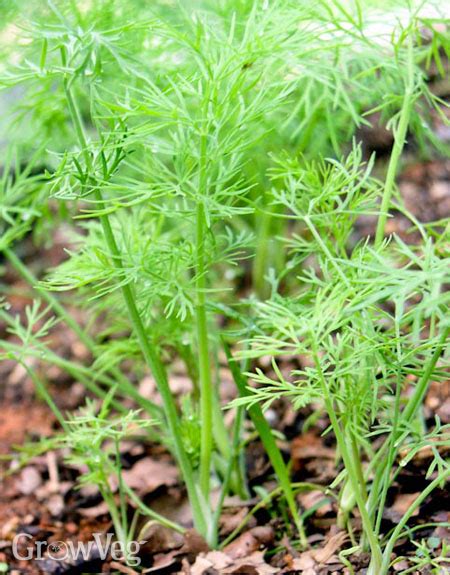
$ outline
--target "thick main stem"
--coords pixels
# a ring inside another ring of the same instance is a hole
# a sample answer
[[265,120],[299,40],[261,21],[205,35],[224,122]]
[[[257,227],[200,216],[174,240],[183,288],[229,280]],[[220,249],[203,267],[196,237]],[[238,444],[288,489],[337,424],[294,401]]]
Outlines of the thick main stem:
[[[201,504],[193,477],[192,468],[182,442],[182,438],[177,411],[166,376],[164,368],[156,352],[148,341],[146,331],[137,307],[132,289],[129,284],[124,284],[121,289],[131,322],[138,339],[144,358],[154,377],[163,401],[164,410],[178,463],[186,485],[192,510],[195,527],[201,533],[207,535],[207,522],[205,518],[205,510]],[[91,169],[91,161],[81,117],[67,80],[64,80],[64,86],[69,108],[82,151],[84,155],[87,169]],[[123,272],[124,268],[120,252],[111,225],[108,214],[104,211],[100,218],[105,238],[113,263],[117,270]],[[94,194],[96,200],[101,208],[105,207],[101,190],[97,188]],[[66,55],[63,53],[63,63]]]
[[[199,248],[200,253],[197,259],[197,272],[198,276],[196,282],[197,296],[196,319],[200,388],[201,392],[200,397],[201,427],[200,481],[201,488],[205,498],[209,498],[211,460],[213,441],[212,432],[213,396],[212,382],[210,370],[207,324],[207,318],[205,304],[205,280],[203,248]],[[198,215],[197,232],[197,241],[205,241],[199,237],[202,232],[203,228],[201,221],[203,218],[201,206],[199,206]]]
[[206,286],[205,246],[206,224],[204,207],[201,196],[206,195],[207,135],[202,132],[200,144],[199,189],[200,200],[197,205],[196,219],[196,321],[200,390],[201,438],[200,461],[200,485],[205,501],[209,500],[210,486],[211,461],[213,445],[213,394],[208,337],[208,330],[205,292]]
[[[124,284],[121,289],[133,327],[138,339],[144,358],[154,377],[163,401],[164,410],[174,446],[174,450],[185,482],[193,512],[195,526],[201,533],[206,534],[206,523],[202,507],[200,503],[193,478],[192,469],[181,439],[181,431],[177,411],[166,376],[164,368],[156,352],[147,339],[147,334],[135,302],[134,294],[129,284]],[[106,242],[116,269],[123,271],[123,264],[108,216],[107,214],[100,216]],[[101,191],[97,189],[95,193],[95,197],[100,206],[105,207]]]
[[411,34],[408,39],[408,77],[404,97],[397,129],[394,130],[394,142],[387,173],[377,226],[375,238],[375,247],[379,247],[384,239],[385,228],[394,188],[396,175],[398,170],[399,162],[406,140],[406,137],[409,124],[414,94],[414,62],[413,43]]

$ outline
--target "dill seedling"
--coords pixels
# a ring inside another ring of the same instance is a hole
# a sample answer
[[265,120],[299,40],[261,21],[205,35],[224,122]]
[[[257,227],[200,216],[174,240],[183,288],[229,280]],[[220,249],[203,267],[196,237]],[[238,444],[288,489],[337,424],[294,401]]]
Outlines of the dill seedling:
[[[446,104],[429,89],[430,70],[445,78],[450,39],[440,24],[446,21],[434,5],[385,2],[382,14],[374,2],[265,0],[193,1],[174,6],[165,2],[64,2],[27,2],[29,17],[17,31],[0,63],[0,82],[5,94],[17,95],[9,133],[10,145],[0,187],[0,250],[49,308],[44,311],[37,301],[21,321],[2,307],[0,315],[14,338],[1,341],[5,356],[26,364],[27,357],[59,366],[106,403],[101,417],[91,410],[68,430],[68,442],[80,457],[89,457],[78,448],[94,428],[99,446],[128,416],[120,398],[131,398],[155,423],[147,432],[169,447],[177,462],[191,504],[194,526],[212,546],[217,546],[220,511],[227,492],[246,493],[240,438],[244,403],[264,443],[303,547],[306,532],[282,456],[257,403],[267,408],[276,398],[289,397],[297,408],[319,402],[329,417],[342,465],[334,486],[339,492],[339,525],[346,528],[356,505],[363,525],[357,548],[372,551],[371,574],[387,573],[391,550],[417,503],[388,538],[382,540],[382,516],[389,489],[401,467],[397,457],[404,446],[412,451],[420,443],[418,418],[430,381],[443,379],[448,331],[448,248],[444,222],[422,226],[403,206],[395,183],[406,145],[414,140],[422,154],[449,153],[433,132],[432,123]],[[71,230],[71,245],[62,264],[35,274],[21,258],[20,243],[28,234],[36,247],[49,246],[61,222]],[[375,115],[392,131],[394,144],[385,175],[374,175],[375,157],[365,159],[357,138]],[[91,354],[90,365],[61,357],[51,348],[52,314],[70,328]],[[227,340],[228,362],[241,396],[231,432],[222,416],[220,359],[223,340]],[[385,236],[387,219],[394,208],[406,216],[421,239],[416,246]],[[119,509],[102,478],[103,496],[109,502],[118,537],[126,538],[124,496],[131,497],[144,513],[154,516],[124,485]],[[180,360],[193,388],[180,409],[170,386],[175,360]],[[272,371],[239,369],[235,347],[249,361],[264,355],[273,356]],[[156,384],[162,408],[140,394],[135,383],[149,371]],[[278,367],[279,356],[309,356],[309,364],[287,375]],[[355,228],[361,216],[376,218],[375,238],[356,239]],[[425,495],[447,477],[448,467],[435,456],[435,471]],[[85,325],[78,324],[65,302],[69,290],[72,305],[84,310],[89,319]],[[213,510],[211,490],[220,483],[219,506]],[[405,380],[415,381],[411,396],[404,394]],[[120,463],[110,456],[104,463],[111,471]],[[18,1],[9,9],[8,18],[17,18]],[[375,454],[372,443],[375,436],[383,443]],[[243,391],[248,377],[259,385]],[[51,400],[32,372],[37,387]],[[110,415],[109,405],[121,416]]]

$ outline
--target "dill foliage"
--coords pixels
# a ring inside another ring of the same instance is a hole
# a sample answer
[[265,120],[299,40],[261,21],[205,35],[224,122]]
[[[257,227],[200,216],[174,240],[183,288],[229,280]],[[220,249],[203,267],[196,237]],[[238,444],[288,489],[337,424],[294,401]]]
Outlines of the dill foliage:
[[[152,512],[121,480],[119,443],[132,427],[165,444],[174,455],[188,493],[195,528],[216,547],[221,504],[228,493],[248,496],[242,449],[245,406],[265,446],[302,546],[306,544],[305,533],[286,465],[263,413],[277,399],[288,398],[297,409],[308,407],[327,416],[337,444],[339,473],[332,487],[339,493],[339,524],[346,529],[354,512],[361,516],[362,532],[352,551],[371,550],[370,574],[388,573],[393,547],[420,501],[413,504],[395,531],[382,538],[382,519],[388,491],[400,469],[424,446],[448,444],[448,429],[438,421],[428,429],[420,414],[429,383],[446,379],[450,269],[447,221],[420,223],[405,207],[395,183],[407,145],[426,158],[447,156],[449,149],[432,128],[437,116],[444,123],[446,102],[430,88],[430,76],[448,79],[449,24],[436,3],[261,0],[166,2],[26,2],[17,0],[8,6],[0,33],[0,81],[2,101],[10,110],[0,190],[0,250],[38,295],[24,318],[14,317],[4,303],[0,315],[12,337],[2,340],[3,356],[28,366],[30,358],[61,367],[102,401],[101,412],[91,400],[82,414],[68,418],[57,410],[37,369],[29,369],[35,384],[63,424],[64,443],[72,449],[71,461],[84,462],[89,470],[81,481],[98,484],[112,516],[118,538],[126,543],[134,533],[126,519],[126,498],[131,498],[142,513],[182,532],[183,528]],[[21,242],[28,237],[39,250],[49,248],[62,228],[68,244],[63,262],[36,275],[21,259]],[[90,352],[90,365],[61,357],[51,346],[52,329],[64,321]],[[392,132],[393,148],[383,171],[360,142],[362,133],[379,123]],[[220,392],[224,352],[237,387],[235,424],[230,431],[223,418]],[[181,364],[191,381],[191,391],[178,403],[170,387],[175,365]],[[449,465],[434,448],[428,493],[449,478]],[[394,210],[410,222],[409,239],[386,235],[386,222]],[[156,402],[139,392],[136,383],[149,372],[160,395]],[[358,225],[362,218],[374,221],[374,237],[359,238]],[[220,507],[212,508],[211,489],[221,485]],[[110,474],[119,482],[119,505],[109,483]],[[133,399],[138,412],[124,410],[123,399]],[[268,355],[272,367],[260,370],[257,362]],[[83,309],[84,324],[72,313]]]

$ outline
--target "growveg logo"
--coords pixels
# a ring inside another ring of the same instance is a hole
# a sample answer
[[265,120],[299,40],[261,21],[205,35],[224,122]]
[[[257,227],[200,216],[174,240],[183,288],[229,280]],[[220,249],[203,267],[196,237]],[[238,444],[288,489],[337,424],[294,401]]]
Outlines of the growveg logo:
[[41,540],[33,541],[33,537],[26,533],[21,533],[14,536],[12,550],[14,558],[18,560],[43,561],[48,559],[75,564],[81,560],[88,561],[95,559],[105,560],[109,557],[117,561],[125,560],[129,566],[140,566],[141,560],[138,554],[145,541],[130,541],[125,543],[113,539],[113,534],[93,533],[93,539],[87,542],[77,541],[51,541]]

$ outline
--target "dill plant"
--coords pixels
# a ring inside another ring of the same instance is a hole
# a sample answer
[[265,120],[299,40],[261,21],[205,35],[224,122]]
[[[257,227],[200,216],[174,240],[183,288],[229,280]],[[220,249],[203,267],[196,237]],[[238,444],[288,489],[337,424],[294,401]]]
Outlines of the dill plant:
[[[397,457],[402,445],[414,445],[421,432],[415,424],[430,381],[446,377],[437,364],[447,347],[449,337],[447,284],[449,263],[445,247],[447,234],[437,235],[431,226],[427,230],[401,206],[397,206],[420,232],[422,243],[412,248],[398,238],[388,241],[383,238],[388,210],[391,204],[395,176],[408,129],[414,102],[426,93],[419,72],[415,70],[412,43],[415,29],[413,24],[400,35],[399,44],[405,44],[406,74],[404,95],[399,97],[400,110],[392,116],[394,143],[385,183],[371,177],[371,164],[362,164],[361,151],[357,146],[343,161],[301,162],[289,155],[281,155],[272,174],[274,184],[272,204],[285,207],[285,213],[276,215],[299,221],[298,231],[285,240],[290,252],[291,264],[283,275],[283,282],[294,269],[300,286],[296,295],[281,295],[276,288],[270,301],[258,303],[257,322],[253,337],[246,342],[245,357],[273,356],[274,378],[261,371],[249,375],[259,385],[251,390],[253,395],[237,402],[252,405],[258,400],[267,408],[276,397],[290,397],[297,408],[323,400],[344,468],[334,485],[342,485],[340,506],[342,524],[346,524],[349,512],[357,505],[363,526],[360,548],[369,547],[371,554],[370,573],[387,573],[394,544],[414,510],[434,488],[447,480],[450,474],[449,466],[439,458],[439,472],[422,495],[410,508],[383,547],[379,537],[387,491],[403,464]],[[352,246],[351,235],[358,215],[378,212],[377,199],[381,194],[382,200],[374,246],[365,241]],[[313,367],[292,371],[291,380],[285,378],[277,367],[276,356],[297,354],[310,358]],[[416,388],[409,398],[403,398],[404,383],[409,375],[417,378]],[[383,441],[375,452],[371,442],[373,436],[383,436]],[[315,263],[305,267],[304,263],[312,259]]]
[[[86,233],[73,240],[81,246],[36,289],[77,290],[90,301],[90,312],[107,314],[111,322],[107,332],[117,334],[132,327],[132,337],[114,338],[110,345],[102,346],[80,334],[95,358],[94,369],[100,371],[89,384],[91,391],[99,388],[97,381],[117,382],[122,394],[130,394],[169,431],[162,436],[175,454],[189,495],[196,528],[214,545],[218,518],[211,513],[210,486],[213,454],[217,471],[223,475],[233,453],[231,441],[222,419],[214,380],[214,338],[208,334],[212,327],[210,279],[214,265],[218,269],[233,265],[245,256],[251,244],[251,232],[234,225],[233,219],[253,212],[246,195],[253,184],[240,176],[249,148],[268,131],[259,121],[284,99],[290,88],[277,85],[276,78],[269,81],[263,65],[275,67],[273,44],[281,42],[273,25],[273,11],[260,13],[251,8],[239,28],[233,18],[226,23],[200,12],[184,19],[186,31],[154,17],[142,23],[97,30],[82,26],[82,18],[72,23],[53,3],[49,3],[50,25],[33,25],[30,37],[41,47],[38,67],[27,61],[4,79],[6,85],[29,81],[32,86],[46,81],[59,95],[62,110],[73,127],[73,147],[54,151],[56,161],[46,187],[52,196],[74,211],[73,202],[79,203]],[[192,376],[200,424],[199,456],[189,460],[192,445],[184,445],[182,427],[161,355],[179,352]],[[154,80],[142,64],[127,51],[127,43],[147,26],[162,44],[186,65]],[[137,359],[142,355],[154,378],[163,401],[163,415],[146,399],[137,397],[120,371],[120,362],[127,358]],[[135,79],[135,86],[126,85],[119,98],[102,78],[117,66]],[[70,319],[54,297],[43,292],[52,309],[70,325]],[[7,246],[4,251],[21,274],[36,283]],[[241,494],[245,488],[237,466],[230,481]],[[283,31],[284,44],[289,45],[289,31]]]
[[[387,572],[392,548],[417,502],[388,541],[381,544],[382,513],[389,487],[399,470],[398,454],[404,445],[413,450],[422,431],[417,422],[429,382],[444,377],[441,359],[448,337],[447,305],[448,261],[445,235],[437,225],[422,226],[403,208],[394,183],[409,133],[414,135],[424,152],[433,144],[441,153],[449,150],[433,136],[430,117],[445,104],[428,89],[427,71],[433,64],[445,76],[440,54],[449,52],[449,37],[433,28],[444,20],[433,8],[432,17],[411,5],[391,14],[400,21],[395,29],[378,28],[385,18],[369,3],[277,1],[190,2],[176,8],[161,1],[148,9],[145,3],[88,3],[82,8],[60,2],[32,3],[23,56],[1,74],[3,88],[23,91],[13,119],[11,161],[3,175],[1,204],[2,252],[49,306],[44,312],[36,302],[23,324],[3,307],[1,317],[21,342],[2,341],[6,355],[22,362],[29,356],[58,365],[119,412],[125,412],[119,397],[131,397],[153,420],[148,433],[165,443],[175,456],[189,496],[195,528],[215,546],[220,509],[211,509],[211,482],[221,480],[220,503],[230,489],[245,498],[246,488],[239,452],[243,418],[242,405],[247,405],[278,478],[303,546],[307,543],[285,464],[261,409],[280,396],[290,397],[298,407],[323,401],[344,467],[334,485],[340,489],[340,524],[346,528],[356,504],[364,526],[358,548],[372,550],[371,574]],[[35,244],[47,243],[59,221],[74,221],[68,258],[39,281],[21,260],[15,247],[32,229]],[[352,141],[373,112],[379,112],[395,139],[384,182],[372,175],[374,159],[364,162],[361,148]],[[92,355],[91,367],[59,357],[46,342],[48,329],[33,329],[51,311],[76,334]],[[223,346],[241,398],[231,434],[221,415],[219,354]],[[388,212],[392,207],[406,214],[422,239],[417,247],[384,237]],[[173,359],[180,358],[192,382],[192,395],[178,407],[169,387]],[[123,366],[132,361],[134,381],[150,370],[162,398],[162,408],[140,394]],[[353,241],[354,225],[362,214],[379,218],[374,243]],[[313,365],[284,378],[277,366],[277,356],[308,355]],[[69,290],[91,318],[87,326],[78,325],[57,293]],[[273,374],[251,371],[249,361],[263,355],[273,356]],[[236,284],[249,280],[247,261],[253,256],[250,299],[237,299]],[[448,477],[448,467],[435,459],[438,472],[426,492]],[[412,395],[404,396],[404,382],[408,376],[418,378]],[[111,506],[120,533],[126,513]],[[244,367],[240,368],[232,349],[239,341]],[[77,429],[92,432],[96,426],[84,418]],[[73,425],[67,432],[75,445],[79,434]],[[429,29],[433,40],[424,43],[421,30]],[[248,376],[259,386],[245,388]],[[98,424],[98,446],[105,439]],[[218,324],[223,317],[229,325],[225,331]],[[98,334],[96,320],[107,326]],[[382,444],[375,453],[373,436]],[[115,505],[108,491],[104,498]]]

